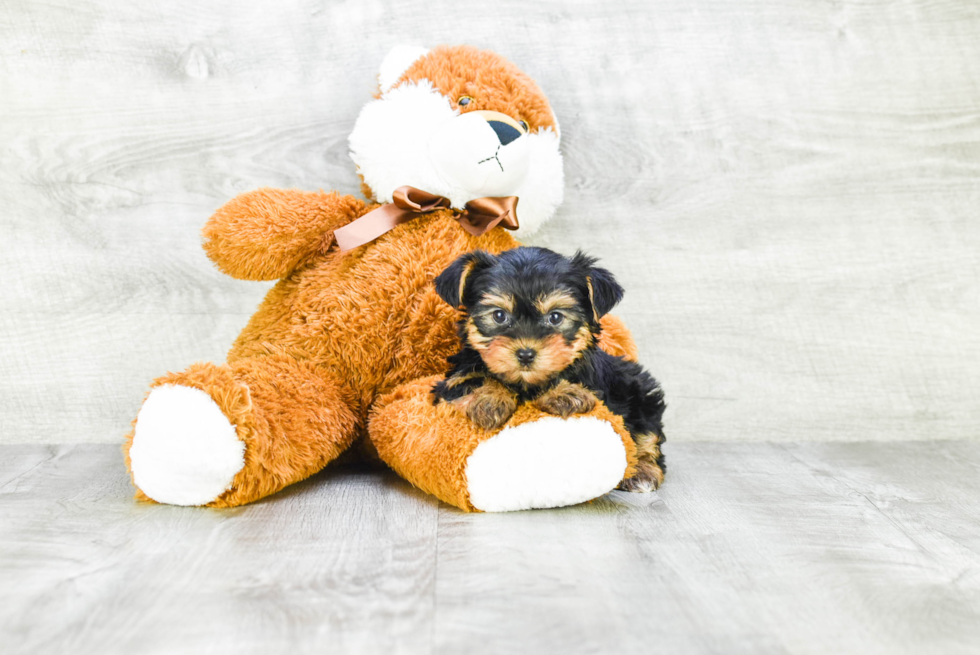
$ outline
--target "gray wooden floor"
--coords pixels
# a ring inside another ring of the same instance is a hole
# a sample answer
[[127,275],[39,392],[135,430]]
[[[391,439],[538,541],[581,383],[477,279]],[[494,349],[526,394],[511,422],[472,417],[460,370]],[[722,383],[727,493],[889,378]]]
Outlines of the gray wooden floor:
[[980,442],[670,444],[670,480],[658,494],[630,495],[617,492],[580,507],[499,515],[467,515],[427,497],[386,471],[330,470],[261,503],[230,511],[136,504],[113,445],[0,447],[0,633],[3,653],[447,653],[877,653],[980,653]]

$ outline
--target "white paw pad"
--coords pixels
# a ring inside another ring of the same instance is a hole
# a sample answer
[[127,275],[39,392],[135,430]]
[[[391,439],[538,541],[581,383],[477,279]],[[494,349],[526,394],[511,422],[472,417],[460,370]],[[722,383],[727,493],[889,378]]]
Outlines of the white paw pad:
[[477,447],[467,460],[466,475],[471,503],[479,510],[496,512],[567,506],[587,501],[611,491],[622,480],[627,464],[626,450],[620,437],[609,423],[592,417],[570,418],[546,417],[534,422],[506,428]]
[[138,416],[130,454],[132,471],[135,483],[145,494],[157,502],[176,505],[205,505],[229,489],[235,476],[244,466],[245,444],[239,440],[235,428],[208,394],[198,389],[176,385],[164,385],[154,389],[143,404]]

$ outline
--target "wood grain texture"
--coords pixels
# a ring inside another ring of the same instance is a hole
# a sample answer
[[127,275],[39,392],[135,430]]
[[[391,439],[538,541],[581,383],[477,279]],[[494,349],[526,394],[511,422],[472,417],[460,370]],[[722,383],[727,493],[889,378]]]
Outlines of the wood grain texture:
[[135,503],[115,445],[1,446],[0,452],[0,638],[4,653],[323,653],[607,653],[611,652],[879,654],[976,653],[980,632],[980,444],[966,441],[892,443],[672,443],[670,482],[653,495],[612,493],[589,504],[557,510],[499,514],[465,514],[421,494],[390,473],[332,469],[257,504],[231,510],[210,510]]
[[0,442],[117,442],[135,414],[151,378],[199,359],[220,360],[269,285],[234,281],[217,273],[200,250],[199,229],[212,211],[237,193],[263,186],[359,190],[345,142],[360,106],[369,98],[379,62],[393,43],[467,42],[496,49],[524,67],[550,95],[563,128],[567,183],[566,205],[533,243],[569,252],[582,246],[603,259],[628,288],[620,312],[637,335],[643,361],[662,379],[669,403],[667,429],[671,441],[976,439],[980,412],[980,13],[972,2],[919,0],[788,3],[771,0],[612,0],[600,3],[436,0],[260,3],[0,1]]
[[438,508],[433,500],[382,473],[323,475],[278,494],[274,503],[260,502],[241,509],[214,511],[135,503],[128,480],[119,474],[120,454],[114,445],[53,447],[53,453],[38,446],[4,447],[3,456],[22,461],[44,458],[44,463],[0,487],[0,575],[5,580],[0,596],[0,635],[5,653],[112,653],[295,652],[429,652],[431,636],[417,627],[432,622]]

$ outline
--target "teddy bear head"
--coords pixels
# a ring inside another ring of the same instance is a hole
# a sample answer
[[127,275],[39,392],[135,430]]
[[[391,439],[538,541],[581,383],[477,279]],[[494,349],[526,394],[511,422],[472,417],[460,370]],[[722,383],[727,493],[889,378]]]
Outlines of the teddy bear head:
[[391,201],[394,190],[406,184],[449,199],[453,207],[461,210],[468,201],[483,197],[517,196],[520,234],[531,234],[553,215],[563,196],[563,174],[558,123],[547,99],[535,82],[513,64],[495,53],[466,46],[441,46],[431,49],[403,46],[395,48],[384,60],[379,73],[379,94],[362,109],[349,139],[350,153],[369,196],[382,203]]

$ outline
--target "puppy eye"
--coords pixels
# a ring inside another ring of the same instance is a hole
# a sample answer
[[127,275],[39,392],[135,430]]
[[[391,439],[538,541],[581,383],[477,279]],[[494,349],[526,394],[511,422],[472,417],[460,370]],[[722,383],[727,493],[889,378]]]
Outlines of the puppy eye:
[[470,104],[474,99],[470,96],[465,95],[460,97],[457,101],[458,106],[464,107]]
[[562,313],[558,312],[551,312],[548,318],[549,323],[553,326],[558,326],[563,322],[565,317]]
[[523,120],[518,121],[518,122],[525,132],[529,132],[529,127],[527,122]]
[[492,313],[492,317],[495,322],[499,324],[502,324],[506,322],[508,316],[506,312],[502,310],[498,309]]

